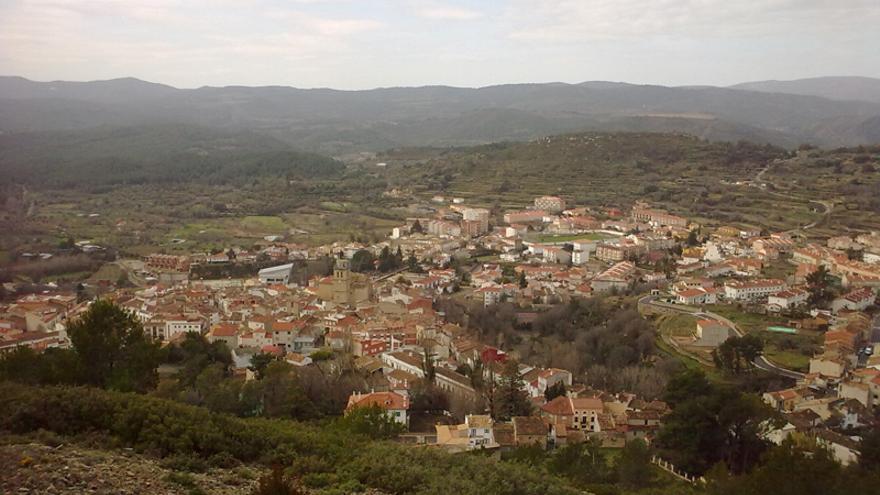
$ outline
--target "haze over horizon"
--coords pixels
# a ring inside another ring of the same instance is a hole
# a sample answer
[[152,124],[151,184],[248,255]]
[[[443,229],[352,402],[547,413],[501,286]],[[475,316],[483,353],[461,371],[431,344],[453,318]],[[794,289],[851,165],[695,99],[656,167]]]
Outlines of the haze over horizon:
[[107,0],[14,0],[0,5],[0,73],[42,81],[66,80],[85,81],[130,77],[186,88],[226,85],[316,87],[343,89],[436,85],[475,87],[512,83],[623,81],[634,84],[727,86],[748,81],[796,79],[828,75],[880,77],[880,7],[873,1],[788,0],[725,2],[588,1],[550,0],[538,4],[517,0],[479,2],[427,1],[405,2],[394,0],[365,3],[342,0],[252,0],[248,2],[193,0],[188,2]]

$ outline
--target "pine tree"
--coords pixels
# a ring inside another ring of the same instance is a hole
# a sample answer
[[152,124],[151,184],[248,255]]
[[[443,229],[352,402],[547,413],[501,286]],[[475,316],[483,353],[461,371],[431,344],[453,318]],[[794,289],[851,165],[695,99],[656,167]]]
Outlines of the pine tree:
[[493,413],[496,420],[506,421],[515,416],[525,416],[530,414],[532,409],[530,401],[524,387],[524,383],[518,367],[518,363],[513,360],[508,360],[504,365],[500,379],[498,384],[494,391],[495,396],[493,403],[494,409]]

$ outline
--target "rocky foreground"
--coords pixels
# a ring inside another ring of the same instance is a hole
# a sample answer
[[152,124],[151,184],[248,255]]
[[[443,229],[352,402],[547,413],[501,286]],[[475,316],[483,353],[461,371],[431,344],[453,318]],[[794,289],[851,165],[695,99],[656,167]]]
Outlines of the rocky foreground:
[[181,473],[164,467],[155,460],[124,449],[105,451],[64,444],[54,447],[36,443],[0,445],[0,493],[12,495],[19,494],[40,494],[173,495],[177,494],[198,495],[244,495],[252,492],[260,472],[247,467],[228,469],[213,469],[205,473]]

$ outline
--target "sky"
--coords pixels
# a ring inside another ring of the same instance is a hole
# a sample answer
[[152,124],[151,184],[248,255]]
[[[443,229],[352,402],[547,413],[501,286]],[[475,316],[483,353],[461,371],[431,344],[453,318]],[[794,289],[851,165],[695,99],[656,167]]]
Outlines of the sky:
[[507,83],[560,81],[571,83],[598,80],[670,85],[729,85],[744,81],[838,75],[880,76],[880,0],[473,0],[468,2],[445,0],[0,0],[0,74],[21,76],[36,80],[92,80],[133,77],[183,88],[232,85],[278,85],[356,89],[397,86],[446,85],[473,87]]

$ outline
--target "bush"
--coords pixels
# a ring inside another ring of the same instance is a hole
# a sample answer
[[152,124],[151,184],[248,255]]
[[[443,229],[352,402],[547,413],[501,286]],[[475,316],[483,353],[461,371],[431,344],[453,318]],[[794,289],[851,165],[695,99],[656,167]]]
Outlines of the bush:
[[[247,463],[258,462],[291,466],[296,475],[312,484],[332,484],[325,493],[348,493],[370,489],[388,493],[422,495],[446,493],[495,495],[544,493],[550,495],[579,493],[557,477],[476,456],[456,456],[437,451],[407,447],[383,441],[373,441],[338,424],[318,427],[287,420],[242,419],[159,398],[83,387],[33,387],[0,381],[0,436],[30,433],[43,429],[60,435],[95,434],[112,436],[120,445],[170,458],[186,466],[185,457],[201,459],[224,459]],[[168,479],[183,486],[195,480],[187,473],[171,473]]]

